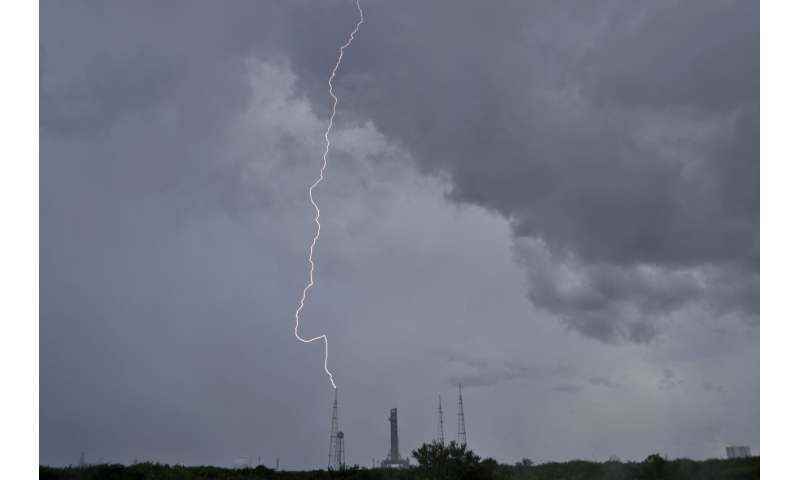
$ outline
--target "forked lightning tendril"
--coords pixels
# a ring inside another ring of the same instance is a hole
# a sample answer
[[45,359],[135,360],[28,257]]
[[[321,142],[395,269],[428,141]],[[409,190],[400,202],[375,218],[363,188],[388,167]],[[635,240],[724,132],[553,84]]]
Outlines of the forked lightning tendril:
[[330,141],[329,136],[333,127],[338,99],[334,92],[333,82],[343,59],[344,50],[350,46],[364,21],[364,16],[358,0],[353,0],[359,14],[359,19],[345,43],[339,47],[337,60],[331,71],[328,81],[329,88],[328,92],[332,100],[332,105],[328,125],[324,135],[324,147],[319,177],[308,187],[308,197],[315,211],[314,221],[316,225],[316,229],[308,250],[309,275],[307,284],[302,291],[295,314],[295,322],[294,335],[300,342],[309,343],[322,340],[324,347],[324,369],[334,389],[337,389],[332,372],[328,369],[328,339],[326,333],[312,338],[304,338],[299,334],[300,318],[309,291],[314,285],[314,276],[315,264],[313,259],[315,247],[321,233],[320,210],[313,196],[313,190],[323,181],[325,172],[327,168],[327,158],[330,148]]

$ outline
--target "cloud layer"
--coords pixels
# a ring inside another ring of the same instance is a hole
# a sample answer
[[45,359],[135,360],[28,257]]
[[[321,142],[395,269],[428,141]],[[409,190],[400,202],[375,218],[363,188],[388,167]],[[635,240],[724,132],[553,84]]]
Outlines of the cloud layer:
[[[648,341],[656,332],[658,319],[700,298],[714,310],[734,310],[753,322],[758,310],[758,7],[748,1],[694,5],[678,1],[646,6],[627,2],[606,2],[593,8],[578,3],[553,5],[513,3],[502,7],[473,1],[454,12],[443,7],[425,8],[425,18],[407,23],[408,12],[418,10],[413,3],[390,7],[377,19],[398,35],[383,36],[362,46],[353,54],[362,61],[351,94],[363,101],[362,110],[408,146],[422,171],[445,175],[451,182],[450,199],[484,207],[509,218],[520,246],[516,254],[530,271],[532,300],[581,332],[601,340]],[[564,271],[579,271],[581,292],[563,292]],[[729,285],[735,296],[718,291],[714,284]]]

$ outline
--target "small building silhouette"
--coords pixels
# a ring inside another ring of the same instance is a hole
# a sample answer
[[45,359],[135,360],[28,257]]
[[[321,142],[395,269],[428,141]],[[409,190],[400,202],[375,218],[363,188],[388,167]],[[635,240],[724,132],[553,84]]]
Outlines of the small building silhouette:
[[751,452],[749,446],[726,446],[726,455],[728,459],[743,458],[747,458],[751,457]]

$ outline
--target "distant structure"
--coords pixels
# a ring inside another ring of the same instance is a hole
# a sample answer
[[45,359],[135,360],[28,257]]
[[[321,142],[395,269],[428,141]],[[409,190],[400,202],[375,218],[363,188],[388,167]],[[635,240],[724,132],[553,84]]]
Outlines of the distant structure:
[[334,389],[334,399],[332,408],[331,429],[329,444],[328,469],[343,469],[345,465],[344,448],[344,433],[339,429],[338,414],[338,389]]
[[465,420],[463,406],[462,387],[461,383],[458,386],[458,422],[457,443],[466,447],[467,443]]
[[390,426],[390,448],[387,458],[381,462],[381,468],[405,468],[409,467],[409,460],[401,458],[399,453],[397,419],[397,408],[391,408],[389,418]]
[[751,452],[749,446],[726,446],[726,454],[728,459],[743,458],[747,458],[751,457]]
[[444,446],[445,442],[444,417],[443,412],[441,394],[438,397],[438,429],[437,431],[438,437],[436,441]]
[[85,453],[86,452],[81,452],[79,461],[78,465],[81,469],[82,468],[86,466]]

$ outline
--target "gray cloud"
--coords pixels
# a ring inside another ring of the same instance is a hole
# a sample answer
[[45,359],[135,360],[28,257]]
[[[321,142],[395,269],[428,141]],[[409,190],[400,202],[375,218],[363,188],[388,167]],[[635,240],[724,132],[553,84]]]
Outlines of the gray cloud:
[[157,52],[143,49],[131,55],[112,56],[107,53],[99,54],[91,59],[81,77],[66,83],[44,82],[41,91],[41,127],[50,131],[62,134],[92,134],[100,131],[107,132],[113,124],[128,112],[140,111],[155,107],[175,94],[182,72],[180,66],[158,56]]
[[680,386],[684,383],[683,379],[678,377],[674,370],[670,368],[664,369],[660,378],[658,382],[658,388],[661,390],[672,390]]
[[704,381],[702,384],[703,389],[710,392],[719,393],[724,393],[727,391],[725,387],[721,385],[716,384],[710,381]]
[[748,2],[736,1],[732,2],[710,2],[693,5],[689,12],[681,2],[665,3],[659,6],[634,29],[625,29],[608,38],[587,57],[587,67],[592,70],[584,78],[591,80],[592,97],[601,102],[660,108],[682,106],[727,110],[734,106],[758,102],[759,81],[758,68],[759,51],[758,32],[759,9]]
[[600,386],[612,389],[622,388],[621,384],[611,379],[604,377],[599,376],[595,376],[588,379],[589,383],[595,386]]
[[596,264],[584,262],[574,256],[560,257],[552,252],[543,241],[519,240],[515,245],[516,256],[528,272],[529,296],[534,304],[558,315],[567,326],[588,336],[609,342],[621,341],[646,342],[652,340],[667,318],[686,307],[699,304],[715,315],[723,316],[732,313],[741,313],[748,316],[757,314],[757,300],[753,293],[757,288],[757,280],[738,267],[726,267],[710,265],[694,267],[671,268],[655,264],[641,264],[626,266],[604,262]]
[[491,359],[463,353],[451,353],[446,355],[452,371],[447,378],[447,383],[452,386],[461,385],[468,387],[483,387],[492,386],[504,381],[511,381],[521,379],[538,379],[547,378],[547,373],[541,369],[530,366],[514,360],[499,358]]
[[579,385],[569,384],[562,384],[555,387],[554,386],[554,390],[558,392],[570,394],[576,394],[582,391],[583,387]]
[[[405,2],[375,13],[383,27],[398,33],[357,47],[357,62],[348,93],[361,100],[359,111],[375,120],[379,128],[404,141],[423,172],[445,175],[451,182],[450,199],[479,205],[508,217],[520,242],[544,241],[556,266],[576,265],[588,272],[587,296],[565,298],[546,293],[536,271],[530,295],[536,306],[547,309],[583,334],[605,341],[649,342],[659,331],[658,320],[696,299],[709,296],[715,287],[700,285],[689,276],[713,270],[721,284],[737,284],[738,306],[750,318],[757,317],[758,287],[758,8],[751,1],[699,5],[688,1],[640,6],[626,2],[607,2],[592,8],[513,3],[499,9],[483,3],[471,3],[449,18],[443,41],[439,7],[424,8],[426,15],[412,23],[406,21],[417,4]],[[659,272],[653,282],[640,272],[646,268]],[[537,260],[525,258],[524,248],[520,259],[530,270]],[[708,300],[715,308],[727,303]],[[623,320],[614,317],[626,309]]]

